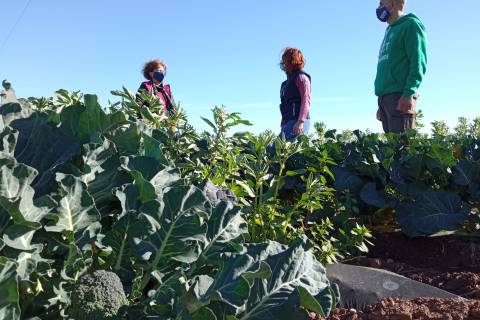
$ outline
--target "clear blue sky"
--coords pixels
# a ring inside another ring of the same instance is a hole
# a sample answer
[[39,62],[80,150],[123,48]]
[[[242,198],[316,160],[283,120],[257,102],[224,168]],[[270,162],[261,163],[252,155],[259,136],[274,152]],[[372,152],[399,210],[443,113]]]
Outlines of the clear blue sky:
[[[301,48],[307,59],[306,69],[312,76],[312,117],[314,121],[325,121],[330,128],[381,130],[380,123],[375,120],[376,103],[373,88],[378,51],[386,26],[375,19],[375,9],[379,1],[349,0],[299,0],[295,1],[275,0],[180,0],[164,1],[88,0],[76,1],[54,0],[44,1],[32,0],[23,17],[0,53],[0,79],[7,78],[12,81],[19,97],[50,96],[59,88],[98,94],[104,103],[111,98],[110,90],[126,86],[134,92],[142,80],[141,69],[143,62],[151,58],[162,58],[169,66],[167,82],[171,84],[175,98],[186,110],[195,127],[204,128],[200,116],[209,116],[212,106],[224,104],[256,124],[248,130],[258,132],[268,128],[278,131],[279,120],[279,86],[285,77],[278,67],[282,47],[291,46]],[[416,13],[427,27],[429,46],[429,63],[427,76],[421,88],[419,108],[423,110],[427,124],[434,120],[444,120],[453,125],[459,116],[475,117],[480,115],[480,19],[480,0],[452,1],[426,0],[409,0],[407,11]],[[0,46],[26,4],[27,0],[2,1],[0,13]]]

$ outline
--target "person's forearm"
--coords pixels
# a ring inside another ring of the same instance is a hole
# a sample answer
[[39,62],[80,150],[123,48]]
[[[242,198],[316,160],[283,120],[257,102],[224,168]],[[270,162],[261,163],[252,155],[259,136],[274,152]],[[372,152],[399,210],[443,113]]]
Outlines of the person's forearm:
[[306,119],[308,115],[310,107],[311,101],[311,87],[309,79],[305,75],[301,75],[296,79],[296,83],[298,90],[299,88],[301,99],[301,104],[300,109],[299,116],[298,120],[304,122]]

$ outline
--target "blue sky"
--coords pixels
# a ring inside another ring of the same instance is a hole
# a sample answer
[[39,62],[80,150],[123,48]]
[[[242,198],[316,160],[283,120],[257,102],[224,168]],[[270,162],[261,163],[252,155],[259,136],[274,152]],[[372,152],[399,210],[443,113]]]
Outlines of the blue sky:
[[[377,1],[349,0],[245,0],[241,1],[219,0],[128,1],[124,0],[41,1],[32,0],[4,47],[0,47],[0,79],[7,78],[12,81],[19,97],[50,96],[59,88],[98,94],[103,103],[112,98],[109,91],[124,86],[135,92],[143,78],[140,71],[143,63],[150,58],[161,58],[168,64],[169,70],[166,81],[171,84],[174,96],[186,110],[193,125],[204,129],[200,116],[209,116],[212,106],[224,104],[232,111],[240,112],[256,125],[248,130],[259,132],[268,129],[279,131],[279,87],[285,76],[278,68],[282,47],[291,46],[301,48],[307,59],[306,71],[312,75],[312,98],[311,115],[314,121],[323,121],[331,128],[381,130],[380,123],[375,120],[376,103],[373,88],[378,51],[386,26],[375,19]],[[426,125],[434,120],[445,120],[453,127],[459,115],[473,118],[480,115],[480,58],[479,23],[480,0],[453,1],[409,0],[407,11],[416,13],[427,27],[429,46],[429,63],[427,75],[420,91],[419,108],[424,111]],[[29,0],[3,1],[0,16],[0,46]]]

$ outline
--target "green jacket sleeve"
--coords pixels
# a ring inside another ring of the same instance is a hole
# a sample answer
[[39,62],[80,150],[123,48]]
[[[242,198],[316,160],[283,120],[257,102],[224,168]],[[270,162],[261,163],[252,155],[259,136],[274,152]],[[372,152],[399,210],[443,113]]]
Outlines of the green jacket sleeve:
[[406,31],[405,40],[405,46],[409,62],[409,71],[403,93],[404,96],[411,96],[417,92],[420,85],[426,72],[427,60],[427,55],[426,36],[424,27],[418,22],[413,22]]

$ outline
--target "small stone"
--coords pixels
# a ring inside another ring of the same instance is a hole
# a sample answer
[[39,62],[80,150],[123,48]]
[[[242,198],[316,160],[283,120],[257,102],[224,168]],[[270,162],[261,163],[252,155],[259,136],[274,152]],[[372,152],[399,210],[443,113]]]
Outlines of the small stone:
[[470,311],[470,317],[472,317],[476,319],[480,319],[480,308],[476,309],[472,308]]
[[391,315],[387,318],[389,319],[394,320],[412,320],[413,318],[411,314],[394,314],[396,315]]
[[381,268],[382,264],[381,260],[379,259],[371,259],[369,263],[372,268]]

